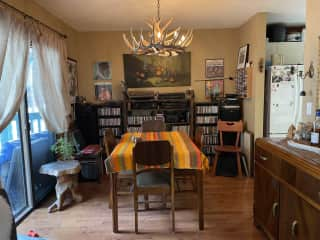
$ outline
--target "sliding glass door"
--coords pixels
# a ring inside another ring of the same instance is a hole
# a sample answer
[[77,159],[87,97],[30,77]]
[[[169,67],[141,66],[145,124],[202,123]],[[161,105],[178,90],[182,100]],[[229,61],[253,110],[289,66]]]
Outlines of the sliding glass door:
[[17,217],[30,208],[32,204],[30,201],[31,192],[28,188],[27,179],[26,163],[23,148],[22,134],[22,130],[20,118],[20,114],[18,112],[10,123],[0,134],[0,179],[2,184],[8,195],[9,199],[13,212],[14,216]]
[[55,140],[54,134],[48,131],[46,126],[38,110],[36,102],[34,100],[33,92],[31,87],[33,78],[33,69],[32,51],[30,48],[29,69],[27,83],[27,89],[25,97],[19,111],[10,123],[0,134],[0,179],[1,183],[8,194],[9,199],[16,221],[18,221],[29,211],[42,200],[54,188],[55,182],[55,178],[45,175],[40,174],[39,171],[41,165],[55,160],[50,148]]

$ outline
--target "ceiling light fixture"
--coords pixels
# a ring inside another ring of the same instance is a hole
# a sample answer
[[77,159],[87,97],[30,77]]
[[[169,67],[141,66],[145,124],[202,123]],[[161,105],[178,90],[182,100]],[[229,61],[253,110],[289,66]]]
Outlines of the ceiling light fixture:
[[143,55],[173,56],[179,55],[181,53],[185,52],[185,48],[186,48],[191,44],[193,37],[193,30],[191,29],[183,32],[180,26],[174,30],[170,31],[168,29],[174,18],[170,18],[163,26],[161,26],[160,11],[160,0],[157,0],[157,17],[153,17],[150,21],[147,21],[147,25],[151,30],[146,33],[147,37],[145,39],[144,32],[142,29],[138,38],[138,41],[134,34],[132,28],[130,30],[130,34],[129,36],[131,41],[129,41],[125,33],[123,37],[125,43],[134,54]]

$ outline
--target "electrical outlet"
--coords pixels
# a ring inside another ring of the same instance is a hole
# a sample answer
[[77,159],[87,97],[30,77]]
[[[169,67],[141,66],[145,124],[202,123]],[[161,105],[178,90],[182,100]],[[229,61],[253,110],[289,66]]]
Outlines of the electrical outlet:
[[313,103],[311,102],[307,102],[306,107],[306,114],[307,116],[311,116],[312,114],[312,107]]

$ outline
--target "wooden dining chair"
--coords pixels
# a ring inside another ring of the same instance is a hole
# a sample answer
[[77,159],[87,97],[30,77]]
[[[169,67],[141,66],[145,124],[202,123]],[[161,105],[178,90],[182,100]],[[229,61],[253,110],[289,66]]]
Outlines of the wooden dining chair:
[[166,131],[166,125],[164,121],[162,120],[147,120],[142,123],[142,132],[155,132]]
[[[241,163],[240,158],[241,151],[241,147],[239,147],[240,136],[242,131],[243,131],[243,124],[242,120],[235,122],[223,121],[219,120],[217,126],[218,132],[219,130],[220,145],[216,146],[215,147],[215,158],[213,168],[213,174],[215,177],[216,173],[217,162],[219,158],[219,153],[224,152],[236,153],[237,158],[237,162],[238,176],[242,177]],[[236,133],[236,138],[235,145],[224,145],[223,140],[223,132],[232,132]]]
[[[152,194],[157,195],[162,194],[171,195],[171,205],[172,227],[172,231],[175,232],[175,205],[174,175],[173,152],[172,147],[168,141],[142,141],[137,143],[133,149],[133,168],[134,190],[134,201],[135,223],[135,232],[138,233],[138,218],[139,204],[138,199],[139,195]],[[156,166],[162,165],[167,163],[170,169],[162,168],[153,168]],[[161,201],[152,201],[146,200],[150,203],[163,202]]]
[[[106,129],[104,133],[104,140],[105,152],[107,157],[110,156],[110,155],[117,144],[117,141],[112,131],[112,129]],[[116,192],[119,194],[126,194],[131,193],[130,191],[133,185],[133,178],[131,170],[130,172],[123,172],[118,174],[117,177],[117,181],[121,182],[125,182],[128,186],[129,184],[129,191],[127,190],[120,190]],[[112,208],[112,193],[111,184],[110,184],[109,199],[109,208]],[[111,173],[110,175],[110,183],[111,183]],[[121,187],[121,184],[118,184],[119,187]]]

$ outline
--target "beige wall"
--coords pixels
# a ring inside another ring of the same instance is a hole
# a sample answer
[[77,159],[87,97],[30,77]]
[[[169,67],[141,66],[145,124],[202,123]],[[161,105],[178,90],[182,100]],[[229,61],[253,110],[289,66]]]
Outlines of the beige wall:
[[[317,88],[319,84],[319,72],[318,68],[319,60],[319,42],[320,30],[319,26],[320,18],[320,0],[306,0],[306,27],[305,50],[305,55],[304,59],[305,69],[307,71],[309,67],[311,62],[313,60],[316,73],[313,79],[307,78],[304,83],[305,83],[305,89],[308,96],[304,97],[303,118],[304,121],[313,121],[315,116],[315,108],[319,107],[319,101]],[[306,102],[313,102],[313,113],[310,117],[306,115]]]
[[[234,76],[236,67],[237,56],[239,47],[247,43],[250,43],[250,56],[249,60],[253,62],[254,66],[253,79],[253,98],[244,101],[244,120],[249,130],[255,134],[255,138],[263,136],[263,115],[264,93],[264,73],[258,72],[258,63],[261,58],[265,59],[266,49],[266,14],[260,13],[249,19],[249,21],[238,29],[206,30],[198,30],[194,31],[194,39],[188,50],[191,52],[191,88],[195,90],[196,101],[205,101],[204,82],[197,82],[196,80],[205,79],[205,68],[204,63],[206,58],[224,58],[225,62],[225,77]],[[112,73],[113,95],[113,99],[121,99],[121,94],[120,81],[124,78],[122,54],[129,52],[123,41],[122,36],[122,32],[114,32],[89,32],[79,33],[78,43],[79,45],[79,92],[90,101],[94,101],[94,91],[93,68],[94,62],[103,60],[112,62]],[[168,92],[175,91],[184,91],[190,87],[178,87],[176,88],[156,88],[151,90]],[[235,89],[234,86],[234,81],[225,80],[225,93],[233,93]]]
[[[249,130],[254,133],[256,137],[262,136],[263,110],[264,76],[258,72],[258,61],[265,56],[265,48],[266,14],[258,14],[253,17],[245,24],[238,29],[200,30],[194,30],[194,39],[188,50],[191,54],[191,88],[195,90],[196,101],[205,101],[205,83],[195,81],[205,79],[205,58],[224,58],[225,68],[225,77],[234,76],[236,67],[237,56],[239,47],[246,43],[250,43],[250,61],[252,61],[255,69],[253,75],[254,80],[253,87],[253,98],[248,100],[244,100],[244,119],[247,124]],[[85,32],[79,33],[54,16],[49,13],[31,0],[6,0],[6,2],[23,11],[68,36],[67,42],[68,52],[68,56],[78,60],[79,80],[79,94],[86,97],[90,101],[94,101],[94,91],[93,68],[94,62],[103,60],[112,62],[112,73],[113,93],[114,99],[121,99],[121,94],[120,81],[124,78],[123,67],[122,54],[129,52],[122,39],[122,32]],[[229,80],[225,80],[225,93],[234,93],[234,82]],[[183,91],[190,88],[190,87],[179,87],[175,88],[160,88],[152,90],[169,92],[176,91]]]
[[[113,99],[121,99],[121,94],[120,81],[124,79],[123,62],[122,55],[129,52],[122,38],[122,32],[111,31],[113,32],[87,32],[79,34],[79,89],[80,95],[86,96],[87,100],[94,101],[93,64],[97,61],[111,61],[112,65],[112,73],[113,95]],[[195,82],[195,80],[205,79],[205,58],[224,58],[225,68],[225,77],[233,75],[236,63],[238,45],[237,43],[236,30],[232,29],[226,29],[224,30],[198,30],[194,31],[194,39],[188,50],[191,52],[191,80],[192,78],[191,88],[195,90],[197,102],[205,100],[205,82]],[[191,87],[178,87],[176,88],[154,88],[151,90],[168,92],[177,91],[184,91]],[[225,92],[229,93],[234,91],[234,82],[226,79],[225,84]]]
[[263,135],[263,123],[264,101],[264,82],[265,78],[264,73],[259,71],[258,66],[260,59],[264,59],[266,54],[266,13],[259,13],[249,19],[248,22],[241,26],[239,30],[239,47],[246,44],[250,44],[249,51],[249,62],[253,62],[253,79],[252,98],[248,99],[244,99],[243,104],[243,115],[244,121],[248,131],[254,133],[255,138],[262,137]]
[[77,39],[77,32],[59,19],[51,14],[41,7],[32,1],[30,0],[4,0],[4,2],[5,2],[16,8],[37,19],[51,27],[64,34],[68,36],[67,41],[68,55],[69,57],[77,59],[78,58]]

